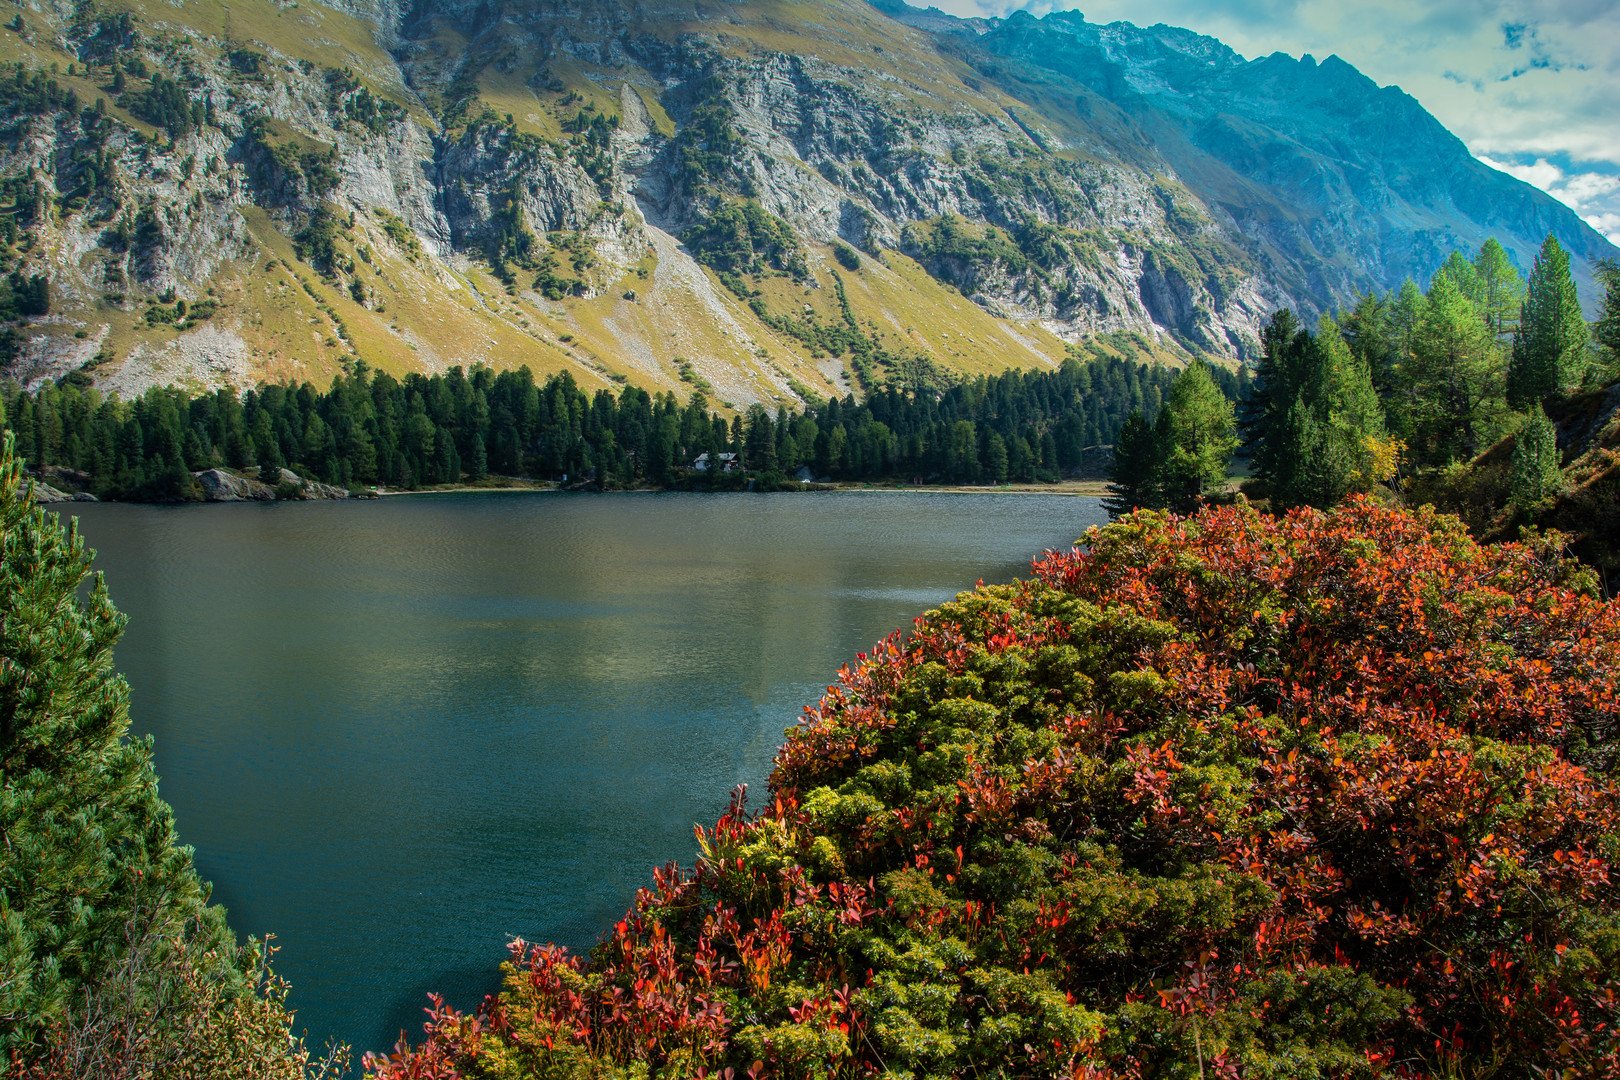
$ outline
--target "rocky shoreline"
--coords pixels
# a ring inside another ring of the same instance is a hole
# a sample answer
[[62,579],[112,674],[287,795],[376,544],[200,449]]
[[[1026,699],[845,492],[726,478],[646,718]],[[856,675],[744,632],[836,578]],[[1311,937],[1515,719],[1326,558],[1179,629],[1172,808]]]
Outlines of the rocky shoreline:
[[[307,479],[288,469],[280,469],[274,486],[258,478],[245,476],[219,467],[191,473],[200,498],[187,500],[213,503],[329,500],[375,498],[375,494],[350,492],[342,488]],[[89,477],[66,469],[52,468],[19,484],[19,493],[26,493],[31,485],[33,502],[40,504],[100,501],[96,496],[79,488],[88,483]]]

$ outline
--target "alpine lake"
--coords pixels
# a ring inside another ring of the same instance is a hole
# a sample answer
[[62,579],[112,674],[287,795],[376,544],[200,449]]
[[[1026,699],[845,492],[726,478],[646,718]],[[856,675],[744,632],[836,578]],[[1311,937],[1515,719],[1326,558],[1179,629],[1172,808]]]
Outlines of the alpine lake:
[[290,1002],[314,1047],[339,1039],[361,1051],[390,1049],[403,1028],[417,1042],[429,990],[466,1009],[497,988],[506,943],[516,937],[586,949],[623,914],[656,865],[694,860],[693,823],[713,824],[737,784],[748,784],[757,807],[782,736],[858,653],[974,583],[1026,578],[1032,558],[1107,520],[1098,500],[1074,495],[855,492],[774,495],[461,493],[350,502],[180,506],[71,505],[128,626],[115,660],[132,687],[134,733],[153,736],[162,794],[175,809],[178,832],[240,935],[275,935],[277,971],[293,984]]

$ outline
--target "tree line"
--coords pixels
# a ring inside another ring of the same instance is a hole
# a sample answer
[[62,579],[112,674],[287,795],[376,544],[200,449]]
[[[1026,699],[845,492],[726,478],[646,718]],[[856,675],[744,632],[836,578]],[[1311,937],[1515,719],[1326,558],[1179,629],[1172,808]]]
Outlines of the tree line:
[[[199,395],[174,387],[152,389],[130,401],[100,394],[78,373],[29,393],[13,384],[0,388],[0,426],[15,432],[20,455],[36,468],[57,467],[98,497],[147,501],[199,498],[192,474],[208,468],[290,470],[337,487],[380,485],[409,489],[507,475],[614,487],[776,484],[804,466],[817,478],[845,480],[902,478],[957,483],[1053,480],[1083,464],[1088,449],[1112,442],[1130,412],[1156,411],[1176,380],[1172,370],[1111,358],[1070,359],[1055,371],[1016,372],[964,381],[939,392],[883,390],[814,404],[797,413],[757,405],[727,419],[699,391],[686,400],[629,386],[587,392],[566,372],[538,382],[528,368],[498,372],[486,367],[396,378],[357,362],[322,392],[313,385],[262,385],[241,395],[229,387]],[[737,454],[741,472],[697,474],[689,466],[702,455]],[[1222,399],[1239,397],[1244,384],[1240,377],[1219,371]]]
[[1262,335],[1260,360],[1240,408],[1227,411],[1210,395],[1196,364],[1157,414],[1145,410],[1126,419],[1117,441],[1109,507],[1116,514],[1137,506],[1188,510],[1226,481],[1226,464],[1240,447],[1248,454],[1254,482],[1245,489],[1269,498],[1273,505],[1329,507],[1350,494],[1386,483],[1423,492],[1509,435],[1514,438],[1509,504],[1527,511],[1556,492],[1560,479],[1555,432],[1545,410],[1558,399],[1620,376],[1620,265],[1599,265],[1607,290],[1601,319],[1589,326],[1579,305],[1566,251],[1549,235],[1526,282],[1492,238],[1471,259],[1454,251],[1423,291],[1411,279],[1387,295],[1365,294],[1349,309],[1321,317],[1314,331],[1285,309],[1275,313]]

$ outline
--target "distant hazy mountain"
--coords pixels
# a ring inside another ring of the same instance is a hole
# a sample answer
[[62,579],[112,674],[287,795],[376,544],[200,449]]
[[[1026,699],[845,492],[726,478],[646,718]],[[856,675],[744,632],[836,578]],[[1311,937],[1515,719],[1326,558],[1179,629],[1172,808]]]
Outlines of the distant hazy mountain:
[[[33,13],[0,40],[0,60],[55,74],[0,92],[0,164],[17,236],[5,270],[50,278],[51,314],[22,318],[8,346],[10,373],[33,382],[89,364],[98,384],[127,392],[162,381],[244,384],[265,374],[321,379],[355,357],[397,372],[479,362],[571,371],[585,385],[697,390],[738,406],[1060,361],[1071,348],[1167,358],[1198,351],[1234,358],[1250,355],[1267,314],[1284,304],[1309,313],[1428,274],[1450,253],[1496,235],[1524,267],[1546,232],[1560,236],[1589,289],[1591,261],[1620,252],[1549,196],[1484,166],[1407,94],[1375,85],[1341,60],[1244,59],[1214,39],[1167,27],[1095,26],[1074,13],[968,21],[891,2],[418,0],[414,3],[238,0],[229,6],[135,1],[131,19],[85,5]],[[878,371],[851,364],[847,335],[875,339],[889,363]]]

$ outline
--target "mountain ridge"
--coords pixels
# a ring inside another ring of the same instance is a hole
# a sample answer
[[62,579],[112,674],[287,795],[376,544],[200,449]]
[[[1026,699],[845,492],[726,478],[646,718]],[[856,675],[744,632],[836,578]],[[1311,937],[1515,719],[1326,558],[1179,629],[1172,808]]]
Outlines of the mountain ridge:
[[[357,358],[396,371],[485,363],[573,371],[585,386],[711,391],[725,406],[782,405],[904,381],[915,387],[1011,366],[1049,367],[1076,351],[1174,362],[1198,352],[1235,361],[1253,355],[1262,320],[1280,305],[1312,313],[1431,272],[1454,247],[1474,247],[1495,230],[1522,268],[1546,231],[1566,241],[1589,296],[1592,259],[1620,254],[1564,206],[1483,164],[1403,91],[1378,86],[1340,59],[1244,58],[1215,39],[1171,27],[1088,23],[1077,13],[965,20],[899,3],[665,0],[589,5],[533,0],[218,4],[113,1],[31,8],[40,27],[0,38],[0,60],[47,69],[84,104],[103,97],[99,120],[56,107],[8,116],[0,173],[46,202],[5,269],[50,276],[53,312],[18,321],[8,371],[29,383],[83,369],[97,385],[127,393],[167,380],[208,385],[266,377],[325,378]],[[112,74],[123,56],[147,73]],[[179,97],[197,118],[163,110]],[[842,266],[839,244],[863,256]]]

